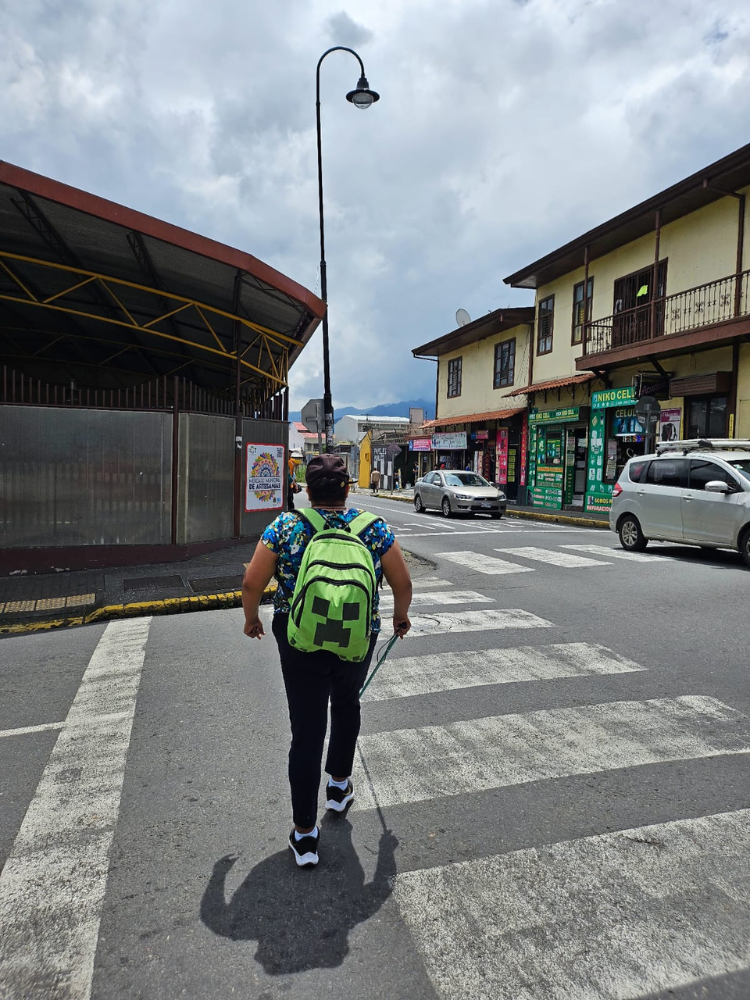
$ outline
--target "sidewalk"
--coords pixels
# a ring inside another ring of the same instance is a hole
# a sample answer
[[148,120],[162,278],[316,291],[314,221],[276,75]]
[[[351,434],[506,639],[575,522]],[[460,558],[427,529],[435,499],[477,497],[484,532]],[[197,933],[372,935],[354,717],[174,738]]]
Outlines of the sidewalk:
[[[580,510],[551,511],[541,508],[508,503],[506,516],[524,518],[555,523],[570,524],[582,527],[609,529],[609,512],[587,512]],[[391,500],[407,503],[413,503],[414,492],[413,487],[399,491],[379,491],[378,496]],[[373,495],[371,490],[360,490],[361,494]]]
[[[246,565],[251,559],[257,540],[178,562],[49,574],[27,575],[0,578],[0,634],[15,634],[148,614],[166,614],[193,611],[203,608],[239,607],[241,602],[241,583]],[[273,593],[273,585],[267,592],[267,598]]]

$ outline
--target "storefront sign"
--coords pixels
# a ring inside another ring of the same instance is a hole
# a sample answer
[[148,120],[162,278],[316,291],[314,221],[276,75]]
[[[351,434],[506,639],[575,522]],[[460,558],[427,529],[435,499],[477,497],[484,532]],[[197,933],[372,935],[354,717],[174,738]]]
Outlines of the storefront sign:
[[518,448],[513,447],[508,449],[507,483],[515,483],[517,475],[517,454]]
[[440,451],[463,450],[467,449],[467,435],[465,431],[461,432],[437,433],[432,436],[432,450]]
[[432,438],[420,438],[418,439],[413,439],[408,442],[408,450],[414,452],[428,452],[432,450]]
[[489,440],[489,430],[477,430],[474,436],[477,441],[485,440]]
[[660,425],[659,436],[661,441],[666,442],[680,439],[681,408],[674,408],[672,409],[662,409],[660,415]]
[[531,506],[552,509],[561,509],[562,505],[562,490],[555,490],[542,487],[530,487],[528,491],[528,498]]
[[537,466],[536,473],[536,485],[542,487],[553,487],[556,489],[561,489],[563,484],[563,466],[557,466],[552,467],[546,466]]
[[528,421],[528,416],[524,412],[522,420],[522,428],[520,448],[520,486],[526,486],[527,480],[527,461],[529,428]]
[[592,408],[599,409],[617,406],[634,405],[635,401],[635,395],[631,386],[615,389],[605,390],[593,393],[591,403]]
[[529,420],[533,423],[544,423],[565,422],[580,419],[580,407],[567,407],[546,411],[539,411],[533,410],[529,415]]
[[496,449],[496,480],[498,484],[505,485],[508,481],[508,458],[509,454],[508,443],[508,428],[500,428],[497,430]]
[[[589,441],[589,448],[586,491],[586,510],[608,509],[611,505],[612,486],[603,482],[605,469],[605,442],[606,414],[601,411],[601,407],[597,407],[592,414]],[[613,406],[617,403],[605,403],[605,406]],[[595,392],[594,396],[600,395]]]
[[246,483],[245,512],[280,509],[283,505],[283,480],[286,468],[285,449],[284,445],[268,444],[248,444],[246,454]]

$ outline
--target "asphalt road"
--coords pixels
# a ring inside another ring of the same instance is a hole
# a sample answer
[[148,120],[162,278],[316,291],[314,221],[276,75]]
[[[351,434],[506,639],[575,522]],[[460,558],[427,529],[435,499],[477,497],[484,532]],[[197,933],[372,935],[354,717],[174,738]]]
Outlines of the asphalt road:
[[397,647],[365,696],[354,806],[345,819],[323,820],[318,869],[298,871],[286,845],[291,819],[285,771],[289,727],[273,640],[247,641],[236,610],[119,622],[0,640],[0,996],[5,1000],[74,1000],[116,998],[388,998],[392,1000],[543,1000],[746,999],[750,994],[750,691],[747,676],[749,574],[737,555],[663,545],[628,560],[608,532],[507,519],[447,520],[383,498],[356,497],[358,503],[387,517],[415,561],[414,633]]

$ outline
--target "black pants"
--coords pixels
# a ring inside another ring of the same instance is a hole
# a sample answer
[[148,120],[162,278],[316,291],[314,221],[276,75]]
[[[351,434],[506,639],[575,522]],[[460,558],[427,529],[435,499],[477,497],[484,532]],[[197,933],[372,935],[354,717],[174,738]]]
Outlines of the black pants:
[[278,646],[289,711],[292,735],[289,757],[289,775],[294,823],[303,829],[316,825],[322,754],[327,727],[328,706],[330,698],[331,731],[325,769],[328,774],[340,778],[351,776],[356,744],[360,728],[359,692],[366,678],[378,636],[373,635],[367,656],[362,663],[347,663],[334,654],[324,651],[309,653],[299,651],[289,645],[287,637],[288,614],[276,614],[273,618],[272,630]]

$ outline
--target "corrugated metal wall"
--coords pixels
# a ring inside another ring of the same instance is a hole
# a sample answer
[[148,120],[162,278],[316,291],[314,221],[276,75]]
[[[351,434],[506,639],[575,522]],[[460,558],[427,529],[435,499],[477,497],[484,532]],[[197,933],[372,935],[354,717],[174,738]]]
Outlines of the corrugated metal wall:
[[179,419],[178,499],[177,543],[188,543],[233,537],[233,510],[235,427],[235,418],[187,413],[181,413]]
[[[242,536],[249,536],[261,534],[264,529],[286,506],[286,463],[288,459],[288,436],[289,424],[283,421],[243,419],[243,493],[241,531]],[[283,444],[285,448],[284,504],[282,509],[253,512],[244,512],[244,486],[246,445],[254,443]]]
[[99,545],[104,544],[166,544],[170,542],[171,417],[169,413],[82,409],[0,405],[0,545],[6,547]]

